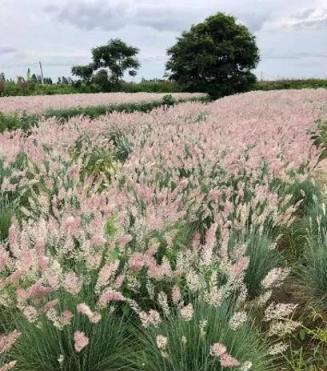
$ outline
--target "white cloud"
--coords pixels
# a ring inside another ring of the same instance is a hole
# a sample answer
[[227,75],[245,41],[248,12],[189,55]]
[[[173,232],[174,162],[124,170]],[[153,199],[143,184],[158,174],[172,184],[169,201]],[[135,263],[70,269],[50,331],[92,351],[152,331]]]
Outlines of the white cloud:
[[327,3],[325,9],[307,9],[297,13],[285,19],[284,23],[281,24],[287,28],[302,29],[306,29],[327,30]]

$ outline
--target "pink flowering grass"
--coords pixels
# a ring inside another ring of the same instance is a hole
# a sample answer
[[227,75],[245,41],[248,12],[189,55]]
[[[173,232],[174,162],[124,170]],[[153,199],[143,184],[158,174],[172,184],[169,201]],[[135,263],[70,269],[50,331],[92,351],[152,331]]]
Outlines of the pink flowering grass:
[[[290,322],[295,308],[273,301],[273,290],[281,286],[288,273],[287,263],[278,249],[279,242],[306,206],[306,191],[321,152],[312,142],[311,136],[326,105],[327,95],[325,89],[281,92],[254,92],[226,98],[208,104],[186,103],[170,108],[160,108],[148,113],[115,113],[93,120],[76,116],[63,124],[55,119],[43,120],[26,135],[21,131],[0,134],[0,201],[14,205],[11,222],[1,224],[0,259],[1,305],[13,310],[12,324],[23,334],[12,352],[18,368],[34,370],[51,360],[51,369],[69,369],[70,362],[79,367],[108,364],[114,359],[122,362],[123,347],[129,347],[136,353],[139,349],[127,323],[141,327],[142,344],[151,350],[146,361],[152,371],[157,361],[167,371],[169,363],[183,358],[182,370],[212,369],[253,364],[260,370],[266,370],[268,345],[284,337],[283,323],[296,330],[296,324]],[[251,309],[258,306],[256,322],[263,323],[266,334],[260,336],[252,326]],[[227,348],[217,357],[210,355],[211,346],[218,343]],[[117,335],[116,346],[110,348],[110,330]],[[209,321],[210,336],[201,338],[206,331],[205,321]],[[30,352],[29,339],[33,339],[37,353]],[[112,321],[118,321],[120,327],[115,327]]]
[[[43,113],[51,109],[60,110],[82,107],[90,107],[114,105],[133,103],[145,103],[153,101],[160,101],[166,95],[161,93],[96,93],[92,94],[82,94],[39,96],[34,96],[0,97],[0,112],[5,113],[25,112],[28,113]],[[205,94],[179,93],[172,93],[172,96],[176,99],[189,99],[195,97],[205,96]]]

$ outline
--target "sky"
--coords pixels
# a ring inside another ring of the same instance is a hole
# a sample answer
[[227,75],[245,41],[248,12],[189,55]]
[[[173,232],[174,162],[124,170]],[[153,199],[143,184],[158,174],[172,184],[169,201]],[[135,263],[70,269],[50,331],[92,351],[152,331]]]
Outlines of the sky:
[[208,16],[220,11],[235,16],[239,22],[246,25],[255,36],[260,50],[261,60],[255,72],[259,78],[267,79],[320,77],[327,78],[327,0],[146,0],[0,0],[0,70],[8,77],[26,76],[27,69],[31,68],[32,73],[39,74],[38,62],[42,61],[45,76],[49,76],[55,79],[61,75],[69,76],[72,64],[88,64],[91,60],[91,48],[104,44],[112,38],[119,38],[140,49],[139,58],[142,65],[135,80],[163,77],[167,58],[166,51],[176,40],[183,30],[189,29],[191,25],[202,21]]

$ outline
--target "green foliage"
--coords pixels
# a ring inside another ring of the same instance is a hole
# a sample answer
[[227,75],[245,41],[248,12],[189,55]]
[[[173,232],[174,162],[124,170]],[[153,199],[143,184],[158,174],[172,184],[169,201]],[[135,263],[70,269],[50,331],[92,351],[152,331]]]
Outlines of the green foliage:
[[[22,190],[16,189],[17,190],[5,191],[0,191],[0,242],[6,240],[8,236],[8,232],[10,227],[12,218],[18,214],[19,205],[23,204],[24,200],[24,195]],[[26,157],[21,153],[16,159],[10,166],[6,166],[2,159],[0,157],[0,188],[5,178],[10,178],[10,184],[12,185],[17,184],[17,180],[15,177],[11,177],[12,173],[17,170],[22,170],[26,164]]]
[[11,220],[15,213],[15,210],[14,205],[7,200],[0,194],[0,242],[5,240],[8,236],[8,232],[11,224]]
[[97,71],[92,78],[92,84],[94,84],[99,90],[104,91],[110,91],[110,89],[111,85],[109,81],[109,77],[108,73],[106,69],[101,69]]
[[91,79],[93,73],[94,67],[92,64],[91,64],[84,66],[80,65],[74,66],[72,68],[72,75],[75,76],[79,77],[84,81],[89,82]]
[[321,147],[322,151],[321,158],[326,158],[327,156],[327,121],[321,120],[320,119],[317,123],[317,129],[313,134],[312,138],[315,144],[316,145]]
[[[282,236],[278,244],[283,256],[287,261],[288,265],[296,270],[303,256],[307,245],[308,231],[308,224],[320,214],[319,205],[322,200],[320,185],[311,178],[301,181],[295,181],[290,184],[283,187],[283,191],[292,196],[290,201],[292,205],[299,204],[294,222],[288,228],[283,228],[280,232]],[[319,233],[316,225],[314,233]]]
[[99,148],[93,148],[92,152],[87,154],[83,153],[82,157],[84,161],[84,165],[81,170],[81,174],[82,178],[91,177],[98,178],[96,177],[102,176],[110,181],[116,172],[118,164],[114,157],[113,153],[105,148],[97,147]]
[[[145,331],[145,339],[141,335],[143,343],[143,352],[139,360],[139,365],[138,369],[142,369],[146,371],[217,371],[225,369],[220,364],[219,359],[210,355],[210,347],[215,343],[221,343],[225,345],[229,353],[235,358],[241,362],[251,361],[253,365],[251,369],[259,371],[271,369],[269,359],[267,356],[267,348],[263,340],[263,336],[250,323],[246,323],[240,328],[235,331],[230,328],[228,322],[231,317],[233,310],[231,303],[224,303],[217,308],[203,303],[198,302],[193,304],[194,310],[193,318],[189,321],[185,321],[178,314],[170,316],[168,321],[164,321],[156,328],[150,328]],[[163,356],[156,343],[156,335],[161,335],[167,337],[168,341],[167,348],[165,351],[166,355]],[[184,343],[181,339],[185,336]]]
[[130,76],[136,76],[136,71],[140,65],[139,61],[135,57],[139,51],[137,48],[128,45],[120,39],[111,39],[106,45],[98,47],[92,49],[92,53],[94,64],[96,69],[103,68],[108,68],[111,74],[111,81],[116,84],[123,76],[125,72],[128,72]]
[[316,305],[325,310],[327,309],[327,222],[327,214],[326,205],[320,193],[315,194],[310,193],[308,197],[311,198],[310,207],[307,207],[305,217],[302,216],[295,234],[302,244],[299,259],[300,264],[297,269],[297,273],[298,279],[304,290],[307,298]]
[[265,91],[271,90],[294,89],[301,89],[310,88],[314,89],[319,88],[327,88],[327,79],[282,79],[284,80],[266,81],[257,81],[255,85],[253,86],[253,90],[267,90]]
[[183,91],[182,87],[175,82],[167,80],[160,80],[156,79],[152,80],[148,80],[142,79],[142,81],[138,83],[130,82],[120,82],[119,87],[120,91],[129,92],[151,92],[166,93],[181,92]]
[[81,136],[76,142],[75,146],[72,151],[72,157],[74,160],[81,159],[82,161],[81,174],[82,178],[89,177],[98,178],[100,175],[110,181],[117,171],[120,163],[126,161],[132,150],[130,144],[124,134],[117,130],[109,133],[107,140],[100,145],[96,146],[92,143],[90,138],[85,135]]
[[305,310],[301,315],[300,319],[302,324],[290,340],[290,348],[284,356],[284,364],[288,367],[287,369],[294,371],[316,371],[325,370],[327,367],[326,350],[327,352],[327,325],[324,313],[320,313],[313,307],[309,310]]
[[176,104],[176,99],[175,101],[174,97],[170,94],[163,96],[163,104],[167,106],[171,106],[175,104]]
[[272,249],[272,240],[267,236],[255,234],[254,233],[249,235],[246,242],[247,249],[245,254],[250,257],[248,269],[246,270],[245,281],[249,294],[249,296],[253,298],[257,296],[262,293],[261,282],[271,270],[278,266],[281,266],[282,260],[280,253],[276,249]]
[[304,254],[303,265],[299,271],[299,277],[305,290],[309,296],[309,299],[315,302],[320,307],[325,310],[327,309],[327,236],[325,230],[317,242],[317,236],[309,235],[309,242]]
[[9,131],[19,129],[26,131],[32,127],[32,126],[36,125],[38,121],[38,117],[36,115],[30,114],[31,115],[25,114],[4,114],[0,112],[0,133],[9,130]]
[[299,206],[298,212],[298,216],[312,216],[312,212],[316,212],[317,206],[322,199],[322,196],[320,186],[314,179],[308,178],[301,182],[297,181],[292,182],[289,186],[287,186],[285,190],[288,194],[292,195],[291,203],[294,204],[301,202]]
[[121,131],[118,130],[110,132],[109,137],[110,140],[113,144],[115,148],[114,152],[115,156],[115,158],[121,162],[123,162],[127,160],[132,151],[131,145],[125,135]]
[[214,97],[218,97],[248,90],[255,81],[255,77],[250,71],[256,67],[259,60],[259,53],[255,41],[255,37],[250,33],[246,27],[237,23],[234,17],[228,16],[222,13],[218,13],[208,18],[203,22],[193,26],[189,31],[183,33],[174,46],[167,51],[170,58],[166,66],[170,79],[176,81],[186,89],[192,91],[203,91],[207,92]]
[[78,89],[70,83],[64,84],[42,84],[38,81],[34,82],[33,80],[29,81],[26,81],[24,85],[11,80],[9,81],[0,82],[0,96],[19,96],[42,95],[69,94],[81,92],[89,92],[82,89]]
[[[82,82],[82,80],[74,81],[65,77],[59,78],[57,84],[41,84],[38,80],[34,81],[32,76],[31,81],[27,81],[24,86],[13,81],[5,81],[0,79],[0,96],[20,96],[43,95],[68,94],[81,93],[114,92],[125,92],[129,93],[144,92],[156,92],[161,93],[182,92],[186,89],[175,81],[155,79],[153,80],[143,80],[140,82],[128,82],[120,80],[116,85],[108,84],[104,86],[97,83],[97,77],[91,80],[85,79],[86,82]],[[327,88],[327,80],[304,79],[302,80],[259,81],[254,84],[250,90],[269,90],[292,89],[317,88]],[[73,75],[78,76],[75,72]]]
[[69,82],[67,78],[63,77],[58,79],[58,83],[50,85],[31,81],[27,83],[25,90],[22,89],[20,85],[13,81],[0,81],[0,96],[45,95],[66,94],[83,93],[112,92],[124,92],[128,93],[145,92],[164,93],[181,92],[183,91],[182,87],[175,82],[167,80],[144,80],[143,78],[141,82],[127,82],[120,80],[118,84],[114,85],[106,83],[105,88],[97,83],[97,77],[93,77],[92,81],[83,82],[80,80],[74,82],[72,81]]

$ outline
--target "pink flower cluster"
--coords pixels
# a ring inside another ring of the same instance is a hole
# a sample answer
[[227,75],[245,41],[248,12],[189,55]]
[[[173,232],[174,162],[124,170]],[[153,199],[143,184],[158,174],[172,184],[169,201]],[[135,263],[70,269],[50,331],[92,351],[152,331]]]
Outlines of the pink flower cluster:
[[221,366],[224,367],[228,368],[232,368],[240,366],[240,362],[229,354],[226,348],[223,344],[219,343],[216,343],[211,346],[210,350],[210,354],[211,356],[219,358]]

